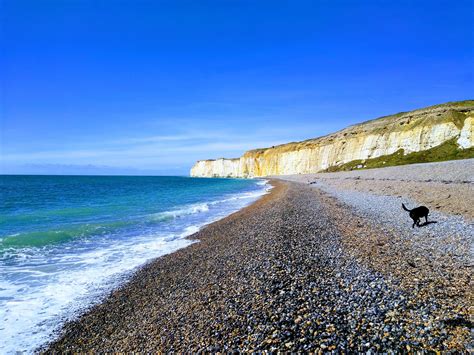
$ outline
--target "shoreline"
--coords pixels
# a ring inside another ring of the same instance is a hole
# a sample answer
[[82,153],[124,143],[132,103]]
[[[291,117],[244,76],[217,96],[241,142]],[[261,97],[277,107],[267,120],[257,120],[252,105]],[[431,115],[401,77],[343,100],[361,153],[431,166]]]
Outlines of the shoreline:
[[[186,238],[205,226],[245,207],[267,192],[269,186],[260,180],[243,182],[233,181],[184,181],[178,178],[152,179],[152,189],[146,190],[150,185],[133,178],[118,180],[118,186],[107,178],[96,178],[100,185],[108,187],[97,192],[96,196],[102,196],[115,187],[129,191],[123,187],[130,183],[140,192],[130,199],[128,194],[123,192],[119,199],[133,203],[126,207],[111,205],[110,214],[104,217],[101,213],[101,207],[87,211],[95,223],[91,225],[84,221],[89,217],[73,214],[81,210],[81,200],[76,204],[63,203],[64,211],[69,213],[60,227],[46,223],[36,226],[50,233],[37,233],[31,237],[27,234],[12,235],[10,240],[44,240],[45,247],[5,248],[3,258],[0,312],[1,316],[0,333],[5,334],[5,340],[0,345],[0,353],[13,353],[17,351],[31,352],[52,340],[65,323],[76,318],[107,298],[110,292],[120,287],[143,265],[150,261],[189,245],[192,241]],[[182,197],[170,194],[171,201],[167,204],[165,195],[155,198],[153,194],[162,186],[171,186],[169,191],[186,190],[192,193]],[[59,234],[55,230],[64,231],[65,240],[47,244],[46,236]],[[33,186],[49,186],[56,178],[33,178]],[[76,178],[61,178],[68,184],[75,184]],[[77,234],[86,228],[92,232],[86,236]],[[48,213],[51,218],[55,211],[38,211],[38,215]],[[87,187],[91,181],[78,178]],[[86,201],[94,201],[94,197],[84,197]],[[129,210],[125,216],[123,209]],[[150,199],[155,203],[147,203]]]
[[57,332],[51,341],[47,342],[34,351],[46,352],[57,351],[51,348],[63,339],[73,327],[80,326],[84,318],[86,318],[98,311],[117,293],[122,292],[128,288],[131,283],[139,282],[142,273],[148,273],[150,268],[159,267],[161,263],[173,262],[170,260],[162,260],[170,258],[173,259],[175,254],[182,259],[181,253],[199,245],[204,240],[208,237],[205,232],[207,228],[213,226],[215,227],[224,222],[240,218],[240,214],[257,207],[258,208],[261,204],[266,203],[267,199],[273,199],[275,194],[281,193],[279,190],[284,189],[283,184],[273,179],[259,178],[266,181],[266,185],[271,186],[259,198],[248,205],[218,220],[205,225],[198,231],[183,238],[192,242],[192,243],[184,247],[178,249],[170,253],[163,255],[151,260],[140,266],[128,276],[127,276],[123,282],[110,290],[108,295],[102,300],[97,303],[93,304],[71,320],[66,321],[61,327],[59,332]]
[[[189,243],[151,259],[140,265],[119,275],[114,276],[113,281],[111,280],[93,292],[92,297],[97,297],[99,301],[87,301],[87,305],[76,308],[69,314],[55,317],[62,324],[53,331],[48,338],[48,340],[33,350],[35,352],[41,351],[42,352],[46,351],[51,343],[54,343],[67,325],[75,322],[83,316],[94,310],[98,306],[107,301],[110,295],[126,286],[142,269],[147,267],[151,264],[160,259],[174,254],[183,249],[187,249],[201,240],[196,236],[201,230],[206,228],[211,225],[218,223],[222,220],[226,219],[253,205],[270,194],[274,187],[267,178],[258,178],[254,180],[259,180],[263,183],[256,183],[262,185],[263,189],[258,192],[258,196],[251,202],[246,204],[224,216],[218,216],[217,219],[211,220],[203,224],[197,226],[197,231],[189,232],[186,236],[179,238],[183,241],[189,241]],[[83,296],[84,299],[90,296]]]
[[[111,293],[108,298],[74,321],[66,324],[60,337],[42,349],[48,352],[71,351],[193,351],[265,350],[306,351],[323,350],[368,351],[424,349],[433,350],[464,350],[468,349],[468,316],[465,273],[454,273],[444,286],[450,289],[449,297],[435,292],[439,276],[432,272],[439,260],[438,254],[429,263],[418,262],[415,270],[403,274],[397,263],[412,246],[405,240],[399,239],[400,249],[389,243],[385,232],[368,225],[345,205],[326,193],[305,184],[271,180],[274,189],[254,203],[206,227],[189,238],[201,241],[155,260],[138,270],[126,284]],[[418,274],[430,280],[426,283],[414,282]],[[361,222],[363,227],[365,244],[360,243]],[[374,254],[372,246],[378,246],[379,252]],[[355,230],[351,221],[357,221]]]

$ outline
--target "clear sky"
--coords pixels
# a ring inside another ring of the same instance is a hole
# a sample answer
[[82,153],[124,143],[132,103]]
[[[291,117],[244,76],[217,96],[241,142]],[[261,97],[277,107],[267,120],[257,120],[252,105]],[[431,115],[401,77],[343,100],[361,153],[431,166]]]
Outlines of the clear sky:
[[0,41],[1,121],[1,146],[2,172],[11,173],[157,174],[185,175],[196,159],[240,156],[245,150],[320,136],[367,119],[454,100],[472,99],[474,95],[473,62],[474,1],[363,1],[193,0],[189,1],[97,0],[0,0],[2,29]]

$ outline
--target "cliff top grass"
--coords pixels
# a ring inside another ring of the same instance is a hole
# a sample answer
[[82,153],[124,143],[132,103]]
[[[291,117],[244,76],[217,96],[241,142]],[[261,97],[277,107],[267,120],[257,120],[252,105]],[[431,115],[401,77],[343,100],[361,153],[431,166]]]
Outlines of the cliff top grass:
[[474,158],[474,148],[460,149],[457,144],[455,139],[451,139],[442,144],[427,150],[417,152],[413,152],[405,155],[403,149],[401,149],[392,154],[364,160],[356,160],[340,165],[332,166],[322,172],[331,172],[367,169],[418,163],[437,162],[450,160],[454,160]]
[[417,109],[410,111],[406,111],[373,119],[365,121],[353,126],[357,126],[376,121],[386,119],[395,119],[401,117],[405,115],[433,112],[433,111],[446,110],[450,109],[459,110],[467,109],[472,110],[474,109],[474,100],[465,100],[461,101],[454,101],[430,106],[423,108]]
[[207,162],[220,160],[233,161],[238,161],[241,159],[239,158],[229,158],[219,157],[221,158],[211,159],[207,159],[197,160],[197,162]]

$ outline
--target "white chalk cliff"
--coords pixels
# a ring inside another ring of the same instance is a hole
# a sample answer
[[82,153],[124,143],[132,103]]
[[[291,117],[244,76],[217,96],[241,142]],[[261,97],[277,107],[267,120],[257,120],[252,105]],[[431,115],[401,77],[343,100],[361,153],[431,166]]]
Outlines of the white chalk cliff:
[[348,127],[335,133],[322,137],[294,143],[290,143],[269,148],[251,150],[245,153],[241,158],[229,159],[200,160],[191,168],[191,176],[198,177],[259,177],[273,175],[302,174],[319,172],[328,168],[356,160],[374,158],[395,153],[402,148],[405,154],[426,150],[442,144],[450,140],[455,140],[460,150],[474,147],[473,127],[474,123],[474,100],[469,100],[438,105],[384,117]]

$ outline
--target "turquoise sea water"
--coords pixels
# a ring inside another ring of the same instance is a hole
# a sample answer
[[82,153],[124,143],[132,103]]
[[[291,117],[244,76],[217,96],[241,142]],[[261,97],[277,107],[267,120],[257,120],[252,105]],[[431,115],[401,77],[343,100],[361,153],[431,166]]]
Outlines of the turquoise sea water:
[[99,301],[106,291],[124,281],[131,271],[151,259],[188,245],[192,242],[184,238],[206,224],[221,218],[249,204],[267,191],[268,187],[262,180],[218,179],[199,179],[183,177],[106,177],[84,176],[0,176],[0,309],[0,353],[11,353],[17,351],[31,351],[49,339],[51,335],[62,323],[93,303]]

